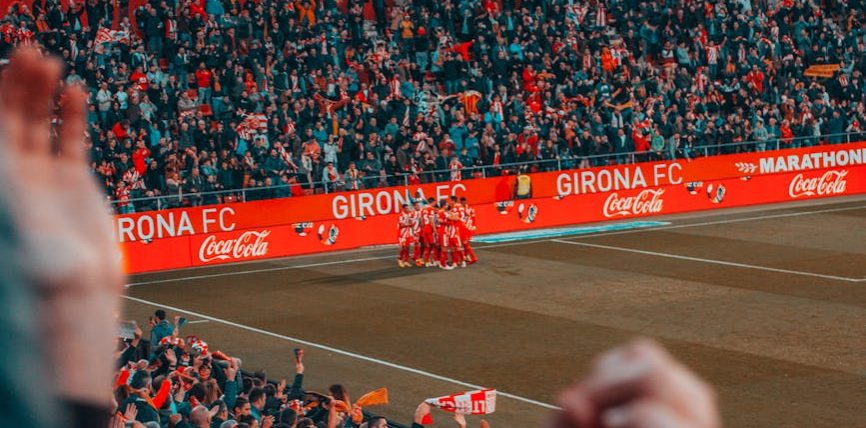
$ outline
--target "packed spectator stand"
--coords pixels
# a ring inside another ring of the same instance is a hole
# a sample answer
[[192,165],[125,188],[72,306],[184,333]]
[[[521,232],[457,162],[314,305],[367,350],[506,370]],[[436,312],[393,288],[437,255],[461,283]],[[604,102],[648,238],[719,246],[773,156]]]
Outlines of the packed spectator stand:
[[540,0],[414,1],[137,0],[68,2],[36,0],[12,4],[0,25],[0,55],[5,57],[15,44],[38,43],[67,61],[67,83],[83,82],[91,92],[90,127],[92,167],[120,212],[277,197],[529,171],[571,168],[645,160],[681,158],[742,151],[858,140],[865,119],[863,74],[866,63],[862,1],[669,1],[665,2]]
[[[186,319],[175,315],[173,323],[167,319],[164,311],[158,309],[149,321],[149,340],[145,338],[142,329],[132,322],[126,322],[127,330],[118,340],[117,369],[114,396],[116,408],[112,426],[152,427],[281,428],[341,427],[350,428],[406,428],[401,425],[372,414],[358,404],[362,401],[387,403],[387,389],[381,389],[366,395],[353,404],[345,387],[339,384],[332,385],[322,393],[306,390],[304,384],[303,348],[294,349],[295,373],[291,382],[270,380],[264,371],[249,372],[242,368],[242,360],[210,348],[205,341],[193,336],[182,337],[181,331]],[[419,406],[419,420],[430,407]]]

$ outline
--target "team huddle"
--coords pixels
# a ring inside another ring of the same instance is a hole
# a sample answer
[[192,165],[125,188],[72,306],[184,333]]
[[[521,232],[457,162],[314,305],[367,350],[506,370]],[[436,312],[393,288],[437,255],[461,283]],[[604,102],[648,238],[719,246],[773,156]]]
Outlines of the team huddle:
[[443,199],[437,202],[430,197],[425,204],[423,200],[415,201],[414,206],[404,205],[398,220],[398,243],[400,247],[398,262],[400,267],[411,267],[413,263],[418,267],[439,267],[449,270],[477,262],[477,258],[470,244],[471,237],[475,229],[475,211],[467,205],[466,199],[453,196],[449,200]]

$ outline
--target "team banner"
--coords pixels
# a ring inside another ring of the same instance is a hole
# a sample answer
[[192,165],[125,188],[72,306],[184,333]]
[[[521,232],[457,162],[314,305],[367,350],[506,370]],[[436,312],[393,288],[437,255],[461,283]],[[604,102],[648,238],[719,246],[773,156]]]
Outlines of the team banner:
[[[485,234],[732,207],[866,193],[866,165],[852,153],[862,153],[866,144],[792,150],[716,157],[703,160],[664,162],[535,174],[529,176],[530,195],[525,199],[515,199],[516,177],[504,177],[334,194],[157,211],[115,217],[116,233],[125,258],[127,273],[134,273],[289,256],[396,243],[398,238],[397,215],[401,204],[416,197],[466,196],[476,212],[476,234]],[[803,156],[823,161],[827,152],[836,160],[836,168],[803,168]],[[729,169],[742,162],[754,162],[757,168],[746,175]],[[792,170],[768,169],[771,162],[795,165],[792,156],[799,157],[799,168]],[[707,171],[706,178],[696,179],[692,167],[702,161]],[[762,160],[767,166],[766,173],[760,166]]]
[[481,415],[495,413],[497,391],[494,389],[483,389],[433,398],[426,399],[425,403],[445,411],[450,412],[465,414]]

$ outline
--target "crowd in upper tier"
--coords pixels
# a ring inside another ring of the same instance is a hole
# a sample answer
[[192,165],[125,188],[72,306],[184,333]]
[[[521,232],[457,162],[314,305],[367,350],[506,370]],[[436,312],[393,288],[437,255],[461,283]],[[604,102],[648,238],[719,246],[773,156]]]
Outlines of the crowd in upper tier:
[[[859,0],[588,1],[574,0],[303,0],[139,0],[68,2],[46,0],[14,4],[0,23],[0,56],[7,56],[14,45],[38,43],[67,62],[66,83],[83,82],[90,91],[91,166],[120,212],[227,201],[299,196],[312,191],[330,191],[528,171],[839,142],[858,137],[865,121],[863,72],[866,68],[863,2]],[[165,199],[134,200],[155,195]]]

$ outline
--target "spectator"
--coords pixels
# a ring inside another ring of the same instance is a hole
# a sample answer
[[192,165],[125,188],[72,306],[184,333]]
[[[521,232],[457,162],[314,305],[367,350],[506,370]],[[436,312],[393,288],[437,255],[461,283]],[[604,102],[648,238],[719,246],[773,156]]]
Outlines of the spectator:
[[151,329],[150,343],[158,345],[163,338],[172,336],[174,332],[174,326],[167,320],[165,311],[160,309],[156,311],[150,319]]

